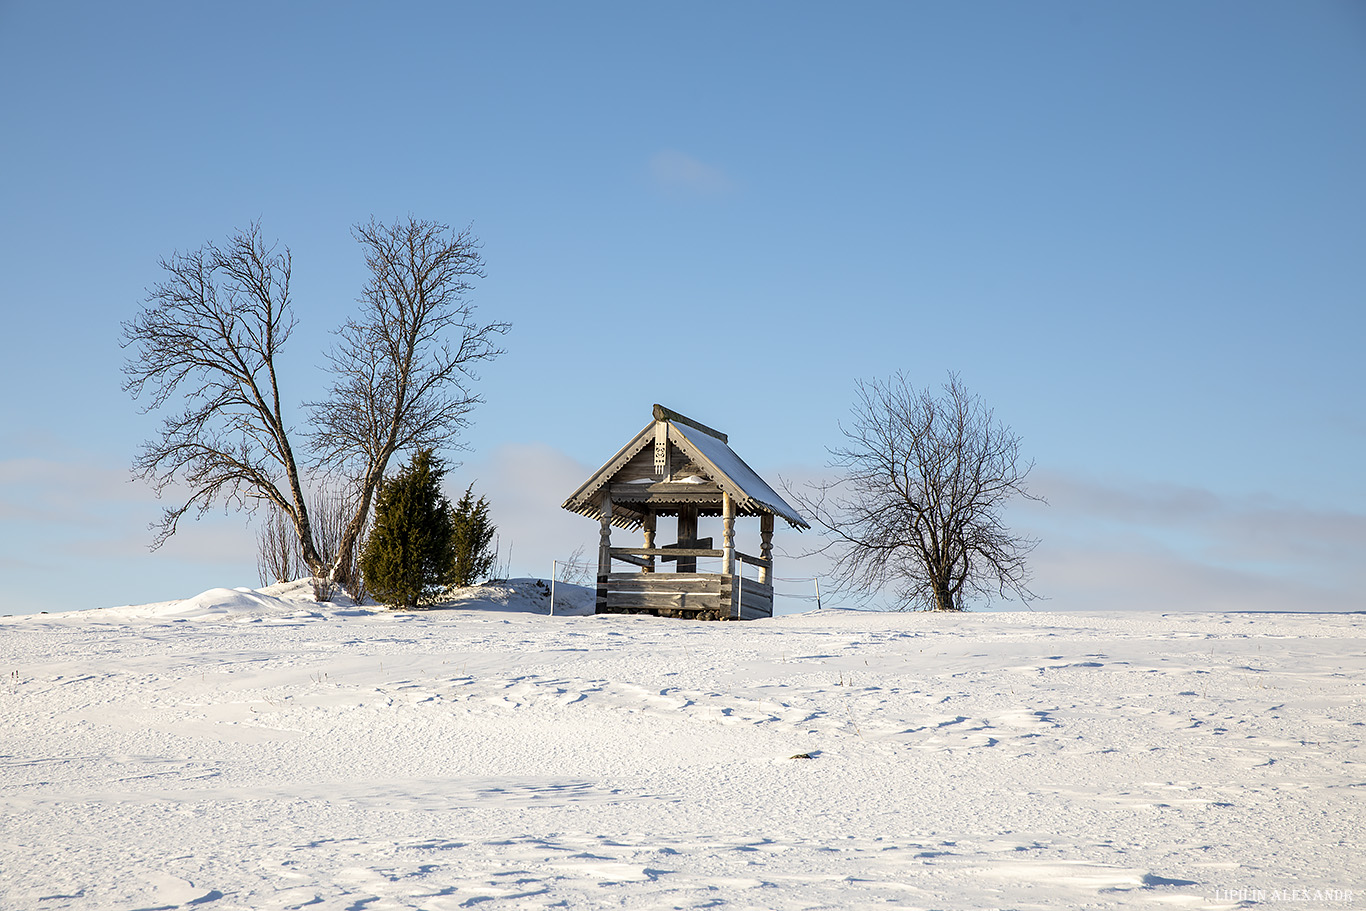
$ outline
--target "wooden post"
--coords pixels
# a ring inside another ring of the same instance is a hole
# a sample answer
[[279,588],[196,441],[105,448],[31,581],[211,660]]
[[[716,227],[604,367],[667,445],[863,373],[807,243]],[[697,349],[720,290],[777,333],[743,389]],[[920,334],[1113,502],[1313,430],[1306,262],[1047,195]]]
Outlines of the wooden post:
[[[649,549],[655,549],[656,517],[655,512],[651,509],[647,509],[644,518],[644,548]],[[656,556],[650,555],[646,557],[647,564],[640,570],[644,573],[654,573]]]
[[734,563],[734,502],[729,492],[722,492],[722,573],[728,575],[732,574]]
[[[722,585],[721,619],[731,619],[732,615],[737,613],[736,598],[740,593],[742,579],[735,573],[734,526],[734,501],[728,492],[722,491],[722,573],[725,578]],[[730,597],[724,598],[727,593]]]
[[[697,547],[698,519],[697,506],[679,506],[678,523],[678,546],[685,548],[693,548]],[[680,573],[695,573],[697,569],[697,557],[678,557],[676,564],[676,571]]]
[[601,514],[599,558],[597,582],[596,613],[605,613],[607,608],[608,576],[611,571],[611,562],[610,547],[612,504],[609,490],[604,490]]
[[610,553],[611,537],[612,504],[609,493],[605,491],[601,510],[600,531],[599,560],[598,573],[600,577],[611,573],[611,557]]
[[[772,561],[772,540],[774,529],[774,515],[770,513],[763,513],[761,517],[761,544],[760,557],[765,560]],[[770,568],[761,566],[759,570],[759,582],[763,584],[771,584],[772,572]]]

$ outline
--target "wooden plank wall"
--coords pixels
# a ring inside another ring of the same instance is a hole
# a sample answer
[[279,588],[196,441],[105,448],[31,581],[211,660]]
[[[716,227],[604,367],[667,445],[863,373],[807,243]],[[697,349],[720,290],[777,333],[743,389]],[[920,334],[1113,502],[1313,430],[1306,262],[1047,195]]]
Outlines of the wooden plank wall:
[[744,578],[740,580],[743,586],[743,593],[739,600],[745,615],[742,619],[752,619],[751,614],[766,617],[773,616],[774,596],[773,588],[769,585],[752,579]]
[[[668,616],[695,616],[703,612],[719,619],[736,618],[735,577],[717,573],[646,573],[628,572],[608,574],[599,578],[597,613],[643,612],[658,613]],[[773,616],[773,592],[771,587],[751,579],[742,579],[741,620]]]
[[606,579],[607,596],[606,600],[608,609],[636,609],[694,611],[715,611],[721,607],[721,575],[707,573],[612,573]]

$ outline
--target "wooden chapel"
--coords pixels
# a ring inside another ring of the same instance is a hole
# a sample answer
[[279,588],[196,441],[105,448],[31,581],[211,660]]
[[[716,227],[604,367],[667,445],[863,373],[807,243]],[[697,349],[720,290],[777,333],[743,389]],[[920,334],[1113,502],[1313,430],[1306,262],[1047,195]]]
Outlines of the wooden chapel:
[[[774,603],[772,545],[775,515],[796,529],[809,529],[808,522],[761,478],[729,447],[727,435],[656,404],[651,422],[564,502],[563,508],[600,521],[596,613],[639,613],[701,619],[752,619],[772,616]],[[735,545],[735,520],[742,517],[759,518],[760,546],[758,556],[740,552]],[[678,542],[659,546],[656,541],[656,519],[661,516],[677,516]],[[612,547],[611,527],[644,531],[643,547]],[[720,547],[714,549],[712,538],[698,538],[698,518],[711,516],[723,519]],[[698,572],[698,559],[710,562],[719,558],[719,572]],[[615,561],[637,567],[632,571],[614,572]],[[751,567],[752,578],[744,575],[745,566]]]

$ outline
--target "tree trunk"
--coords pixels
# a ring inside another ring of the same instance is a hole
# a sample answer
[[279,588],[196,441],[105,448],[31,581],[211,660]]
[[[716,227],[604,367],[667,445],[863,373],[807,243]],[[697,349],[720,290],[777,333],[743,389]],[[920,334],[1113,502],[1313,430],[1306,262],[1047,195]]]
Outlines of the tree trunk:
[[934,579],[932,583],[933,593],[936,611],[955,611],[959,609],[955,604],[953,589],[948,583],[940,579]]

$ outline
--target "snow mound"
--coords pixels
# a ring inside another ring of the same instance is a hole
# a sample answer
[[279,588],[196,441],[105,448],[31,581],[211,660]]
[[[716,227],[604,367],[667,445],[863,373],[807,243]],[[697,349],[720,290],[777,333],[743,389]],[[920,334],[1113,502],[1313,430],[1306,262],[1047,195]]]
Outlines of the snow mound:
[[[42,621],[63,623],[196,622],[217,622],[291,624],[373,616],[391,611],[371,601],[361,605],[341,590],[328,602],[317,601],[311,580],[306,578],[256,589],[216,587],[187,598],[148,604],[94,609],[41,615]],[[448,598],[428,610],[440,617],[445,611],[551,614],[551,583],[542,579],[520,578],[490,582],[453,591]],[[555,616],[584,616],[594,614],[595,589],[564,583],[554,583]],[[31,614],[13,618],[0,618],[5,622],[39,619]]]
[[239,588],[213,588],[189,598],[144,605],[119,607],[73,612],[64,616],[85,620],[113,622],[147,620],[265,622],[294,622],[325,619],[329,616],[367,614],[374,612],[363,609],[358,611],[354,601],[343,594],[332,602],[320,603],[315,599],[309,580],[300,580],[259,589]]
[[[440,610],[471,610],[551,614],[551,583],[546,580],[530,578],[505,579],[453,590],[449,598],[434,607]],[[596,590],[583,586],[556,581],[554,585],[554,614],[558,616],[584,616],[594,614]]]
[[223,618],[244,618],[263,619],[268,616],[277,616],[283,612],[288,616],[316,616],[316,612],[302,609],[298,605],[296,599],[265,595],[253,590],[214,588],[190,598],[149,611],[149,616],[164,618],[202,619],[210,617]]

